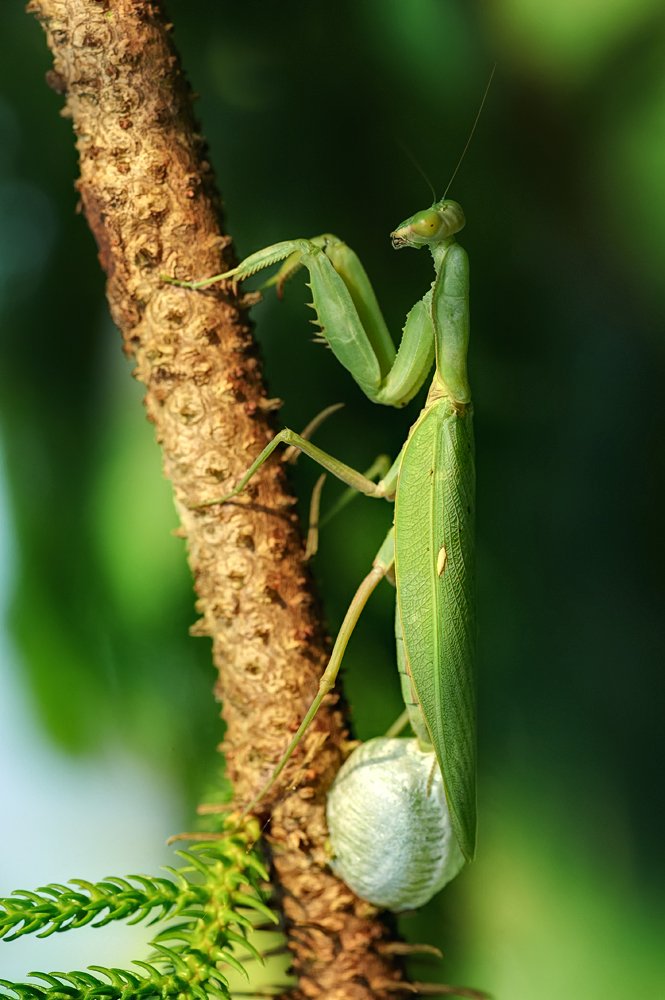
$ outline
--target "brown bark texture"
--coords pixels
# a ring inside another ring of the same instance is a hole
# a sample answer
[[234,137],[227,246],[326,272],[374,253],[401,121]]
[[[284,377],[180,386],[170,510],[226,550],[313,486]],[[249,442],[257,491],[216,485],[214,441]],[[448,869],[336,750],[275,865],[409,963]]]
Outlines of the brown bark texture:
[[[80,161],[78,186],[82,208],[98,245],[112,317],[122,334],[125,351],[136,360],[135,375],[146,387],[145,405],[162,449],[165,473],[172,482],[198,597],[196,634],[211,636],[227,730],[225,745],[228,771],[240,802],[250,801],[283,751],[312,698],[328,651],[304,561],[299,528],[280,462],[270,461],[239,501],[202,512],[192,507],[229,489],[272,435],[271,401],[267,399],[245,309],[249,302],[218,286],[199,294],[162,283],[161,272],[187,279],[217,273],[234,265],[230,239],[222,234],[220,206],[203,142],[192,115],[191,100],[160,4],[148,0],[33,0],[28,8],[41,22],[55,61],[47,82],[66,98],[63,114],[72,119]],[[288,794],[273,795],[269,842],[299,984],[291,996],[343,1000],[395,996],[402,992],[401,971],[386,940],[386,929],[373,908],[359,900],[326,869],[325,791],[344,755],[344,722],[331,697],[316,719],[287,772]]]

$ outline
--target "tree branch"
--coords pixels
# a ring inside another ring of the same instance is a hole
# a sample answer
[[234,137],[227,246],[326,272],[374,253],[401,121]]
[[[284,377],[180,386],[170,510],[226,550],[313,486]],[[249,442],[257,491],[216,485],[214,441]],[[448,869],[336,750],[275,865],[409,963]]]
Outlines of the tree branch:
[[[249,302],[217,288],[200,295],[159,283],[162,270],[185,277],[213,274],[234,265],[230,241],[220,230],[220,208],[204,146],[193,119],[190,96],[160,6],[152,0],[33,0],[28,8],[42,24],[55,60],[48,82],[67,97],[63,114],[72,117],[80,160],[79,190],[82,207],[98,246],[111,313],[146,390],[145,405],[163,451],[165,472],[172,482],[198,596],[198,634],[211,636],[228,730],[224,747],[229,773],[240,801],[248,801],[266,778],[312,698],[328,652],[306,568],[293,504],[279,463],[270,462],[256,479],[251,498],[201,513],[192,506],[223,491],[221,484],[233,483],[272,434],[270,409],[244,308]],[[373,908],[357,899],[326,869],[325,791],[342,758],[344,723],[330,698],[311,728],[286,776],[299,786],[273,805],[270,840],[300,986],[293,996],[343,1000],[395,996],[402,973],[388,951],[379,947],[387,932]]]

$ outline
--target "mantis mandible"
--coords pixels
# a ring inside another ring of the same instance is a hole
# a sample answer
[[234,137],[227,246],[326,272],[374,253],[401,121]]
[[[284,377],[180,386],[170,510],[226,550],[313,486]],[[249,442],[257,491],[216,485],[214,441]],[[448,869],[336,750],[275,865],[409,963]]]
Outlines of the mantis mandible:
[[308,271],[314,309],[323,335],[339,362],[347,369],[370,401],[400,408],[416,396],[435,362],[435,371],[424,406],[395,461],[377,483],[288,429],[281,430],[259,455],[232,491],[201,506],[223,503],[237,496],[280,443],[295,446],[353,489],[368,496],[395,501],[394,523],[347,611],[316,696],[286,752],[248,810],[268,791],[282,770],[335,681],[348,640],[367,600],[382,578],[394,575],[397,590],[396,639],[403,691],[411,725],[422,748],[435,751],[454,832],[465,859],[474,857],[476,833],[476,729],[473,667],[475,622],[473,581],[475,482],[471,395],[466,367],[469,326],[469,274],[467,254],[454,238],[466,223],[460,204],[445,198],[404,220],[390,235],[393,248],[429,248],[434,262],[435,279],[426,294],[410,310],[396,351],[364,267],[353,251],[333,234],[281,242],[251,255],[232,271],[196,283],[176,282],[191,288],[201,288],[225,278],[240,282],[266,267],[285,261],[270,283],[280,286],[301,267]]

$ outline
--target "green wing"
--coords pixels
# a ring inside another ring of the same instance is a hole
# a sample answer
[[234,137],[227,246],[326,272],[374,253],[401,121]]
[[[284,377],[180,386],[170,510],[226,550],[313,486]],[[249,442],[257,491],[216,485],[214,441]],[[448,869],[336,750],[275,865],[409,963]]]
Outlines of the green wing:
[[398,602],[407,659],[412,679],[442,772],[451,819],[463,853],[469,861],[474,855],[476,830],[476,716],[473,666],[475,641],[474,550],[475,476],[471,407],[457,412],[448,398],[442,398],[425,411],[414,426],[404,452],[396,498],[395,519],[395,553]]

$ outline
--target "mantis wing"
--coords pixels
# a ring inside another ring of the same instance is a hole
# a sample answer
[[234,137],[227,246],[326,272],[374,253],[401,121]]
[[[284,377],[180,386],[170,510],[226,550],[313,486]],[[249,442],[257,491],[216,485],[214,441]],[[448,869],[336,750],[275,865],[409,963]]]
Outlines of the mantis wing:
[[469,860],[474,856],[476,829],[476,720],[473,666],[475,639],[474,585],[473,573],[475,492],[475,475],[471,409],[457,410],[446,396],[422,413],[413,428],[403,454],[396,497],[395,520],[395,551],[398,611],[400,615],[408,667],[442,773],[453,826],[464,856]]

